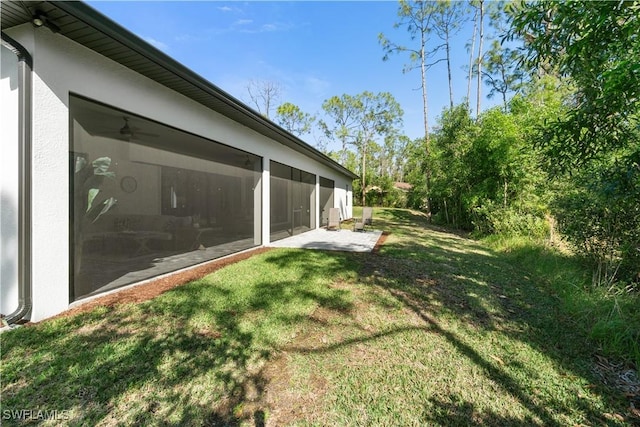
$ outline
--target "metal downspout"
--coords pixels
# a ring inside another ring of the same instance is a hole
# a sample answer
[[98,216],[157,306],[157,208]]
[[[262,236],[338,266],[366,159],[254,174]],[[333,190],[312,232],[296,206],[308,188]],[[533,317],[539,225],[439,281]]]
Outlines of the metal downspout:
[[4,320],[12,325],[30,315],[32,307],[31,247],[31,151],[32,143],[31,136],[32,114],[31,101],[33,60],[28,51],[22,45],[1,31],[2,44],[16,54],[18,58],[19,122],[19,191],[18,214],[18,308],[12,313],[6,316]]

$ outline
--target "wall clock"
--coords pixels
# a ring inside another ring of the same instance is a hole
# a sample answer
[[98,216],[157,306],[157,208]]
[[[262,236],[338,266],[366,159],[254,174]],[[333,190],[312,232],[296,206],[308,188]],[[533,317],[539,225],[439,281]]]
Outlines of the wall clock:
[[135,191],[137,188],[137,182],[135,178],[131,176],[126,176],[121,179],[120,185],[122,190],[127,193],[131,193]]

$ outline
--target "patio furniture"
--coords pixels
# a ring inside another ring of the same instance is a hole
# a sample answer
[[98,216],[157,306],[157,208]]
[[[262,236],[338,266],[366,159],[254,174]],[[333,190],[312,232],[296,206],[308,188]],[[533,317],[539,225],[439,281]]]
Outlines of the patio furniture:
[[205,244],[205,239],[202,237],[208,237],[209,240],[219,234],[223,231],[222,227],[183,227],[175,229],[175,245],[177,249],[186,249],[190,250],[203,249]]
[[365,231],[365,226],[372,225],[372,211],[373,211],[371,207],[363,207],[362,214],[362,218],[356,218],[354,221],[354,231]]
[[330,208],[329,211],[329,215],[328,219],[327,230],[340,230],[340,210],[337,208]]
[[372,221],[373,209],[372,207],[363,207],[362,214],[362,219],[364,224],[367,225],[372,225]]
[[126,248],[130,256],[136,256],[152,252],[150,245],[155,246],[165,245],[169,246],[173,244],[176,225],[184,222],[185,218],[166,215],[120,214],[108,214],[101,217],[99,221],[87,224],[82,231],[82,238],[86,244],[92,244],[102,253],[114,245]]
[[153,253],[154,249],[150,248],[149,245],[152,241],[159,240],[168,240],[167,234],[162,232],[150,231],[123,231],[119,232],[116,232],[118,237],[129,241],[135,246],[131,254],[132,257]]

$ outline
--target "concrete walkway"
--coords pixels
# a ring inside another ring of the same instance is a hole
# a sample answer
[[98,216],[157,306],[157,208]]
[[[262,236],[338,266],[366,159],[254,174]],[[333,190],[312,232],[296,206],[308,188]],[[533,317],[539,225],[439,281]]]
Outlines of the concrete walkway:
[[374,248],[383,231],[373,230],[361,232],[354,232],[350,230],[331,231],[321,228],[269,243],[269,247],[316,249],[353,252],[371,252]]

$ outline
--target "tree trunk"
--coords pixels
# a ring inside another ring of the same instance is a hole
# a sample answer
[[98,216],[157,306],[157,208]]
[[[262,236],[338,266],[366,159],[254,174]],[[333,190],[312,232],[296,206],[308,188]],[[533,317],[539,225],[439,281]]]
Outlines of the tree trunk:
[[449,217],[448,213],[446,197],[444,200],[445,216],[447,225],[449,225]]
[[470,52],[469,64],[468,81],[466,101],[468,106],[470,105],[471,83],[473,74],[474,62],[473,60],[475,48],[475,41],[477,30],[477,18],[478,12],[476,8],[473,20],[474,20],[474,24],[471,43]]
[[508,90],[506,78],[505,66],[504,63],[501,69],[501,73],[503,85],[502,89],[502,95],[505,113],[506,113],[508,109],[507,98],[507,92]]
[[449,89],[450,101],[450,108],[453,109],[454,107],[454,100],[453,93],[452,78],[451,65],[450,52],[450,48],[449,33],[448,28],[445,31],[445,41],[446,57],[448,76]]
[[421,42],[421,72],[422,86],[423,108],[424,127],[425,135],[425,153],[426,157],[425,180],[426,194],[425,207],[428,220],[431,221],[430,187],[431,170],[430,165],[430,143],[428,119],[428,104],[427,91],[425,46],[426,42],[423,32]]
[[479,46],[477,64],[477,97],[476,118],[480,117],[479,116],[481,105],[482,72],[483,41],[484,33],[483,29],[484,13],[484,0],[479,0],[479,11],[480,15],[479,32]]
[[366,142],[363,142],[362,150],[362,207],[366,206]]
[[506,208],[507,206],[507,201],[508,183],[506,179],[504,181],[504,192],[503,207]]

